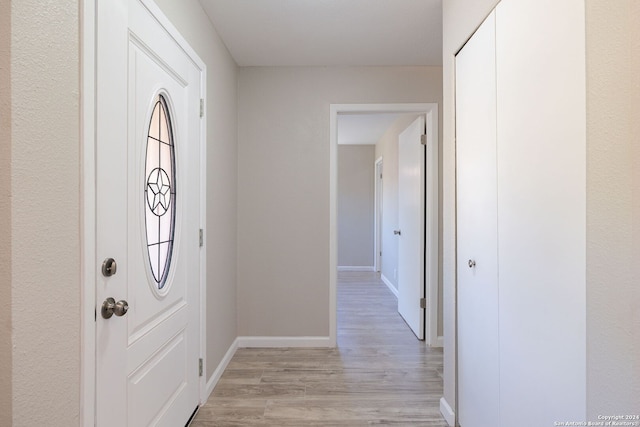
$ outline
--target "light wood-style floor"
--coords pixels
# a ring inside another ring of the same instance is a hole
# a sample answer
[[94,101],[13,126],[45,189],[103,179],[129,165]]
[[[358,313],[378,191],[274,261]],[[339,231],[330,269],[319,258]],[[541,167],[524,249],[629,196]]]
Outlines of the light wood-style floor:
[[439,400],[442,395],[442,350],[430,348],[416,338],[397,312],[397,300],[375,273],[340,272],[338,282],[338,347],[334,349],[238,349],[208,401],[200,410],[191,426],[196,427],[227,426],[349,426],[390,425],[447,427],[439,411]]

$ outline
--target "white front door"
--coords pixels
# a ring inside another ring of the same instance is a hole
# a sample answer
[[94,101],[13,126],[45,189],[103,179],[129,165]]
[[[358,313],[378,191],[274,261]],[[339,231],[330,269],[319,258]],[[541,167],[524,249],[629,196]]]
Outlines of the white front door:
[[424,267],[425,223],[425,176],[424,172],[425,158],[425,149],[421,142],[421,137],[425,132],[425,116],[420,116],[399,135],[399,160],[398,195],[399,205],[398,209],[399,227],[396,231],[399,239],[398,250],[398,311],[419,339],[424,339],[425,323],[425,311],[421,304],[421,299],[425,297]]
[[200,164],[199,155],[201,139],[200,104],[203,70],[184,49],[184,45],[152,2],[138,0],[97,1],[97,72],[96,187],[97,209],[96,252],[99,271],[96,286],[96,421],[98,426],[184,426],[199,403],[199,292]]
[[462,427],[481,427],[498,424],[499,405],[498,272],[496,121],[495,13],[492,13],[481,26],[456,57],[456,127],[457,189],[457,262],[458,370],[459,422]]

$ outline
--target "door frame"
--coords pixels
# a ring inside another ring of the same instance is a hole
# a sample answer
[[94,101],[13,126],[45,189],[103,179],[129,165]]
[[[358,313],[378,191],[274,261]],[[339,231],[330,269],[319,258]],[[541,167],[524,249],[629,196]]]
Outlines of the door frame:
[[383,157],[381,156],[375,161],[374,168],[374,246],[374,272],[381,272],[382,257],[381,254],[381,245],[382,241],[381,239],[382,223],[383,183],[382,179],[383,167]]
[[428,250],[425,251],[425,268],[433,267],[426,276],[425,293],[428,300],[428,314],[425,319],[425,332],[427,344],[431,346],[442,346],[442,340],[437,336],[438,318],[439,237],[438,225],[439,211],[438,197],[439,191],[438,164],[439,132],[438,103],[399,103],[397,104],[330,104],[330,159],[329,182],[330,191],[329,216],[329,308],[330,330],[329,342],[332,347],[337,346],[337,178],[338,152],[337,135],[338,129],[337,125],[338,113],[408,113],[425,114],[427,130],[427,140],[437,142],[427,147],[432,148],[435,153],[430,159],[435,161],[426,168],[425,177],[430,179],[432,195],[425,209],[427,240]]
[[[97,355],[96,324],[96,284],[98,267],[96,257],[96,131],[97,116],[96,109],[97,60],[96,43],[96,4],[98,0],[81,0],[80,23],[81,68],[80,73],[81,81],[80,85],[81,167],[81,275],[80,374],[80,425],[95,425],[96,403],[96,360]],[[199,345],[199,356],[203,361],[203,371],[206,372],[206,280],[207,276],[206,261],[206,165],[206,136],[207,109],[204,108],[200,126],[200,211],[199,215],[200,227],[203,231],[203,244],[200,251],[199,294],[200,301],[198,307],[200,328]],[[171,35],[201,71],[201,92],[200,97],[206,101],[206,65],[175,27],[152,0],[139,0]],[[202,405],[207,398],[206,389],[206,374],[199,378],[199,400]]]

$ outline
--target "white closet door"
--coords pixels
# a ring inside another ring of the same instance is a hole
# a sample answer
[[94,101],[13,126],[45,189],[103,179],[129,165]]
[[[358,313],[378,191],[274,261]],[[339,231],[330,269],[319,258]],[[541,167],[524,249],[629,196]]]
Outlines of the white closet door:
[[[585,37],[585,2],[581,0],[502,0],[496,9],[497,118],[498,146],[499,229],[501,426],[535,427],[552,425],[557,421],[584,421],[587,413],[585,398],[587,394],[586,335],[586,206]],[[608,114],[605,110],[593,114]]]
[[492,13],[456,57],[456,145],[457,167],[457,264],[458,286],[458,356],[459,422],[462,427],[482,427],[498,425],[499,413],[499,364],[497,246],[496,102],[495,33],[495,14]]

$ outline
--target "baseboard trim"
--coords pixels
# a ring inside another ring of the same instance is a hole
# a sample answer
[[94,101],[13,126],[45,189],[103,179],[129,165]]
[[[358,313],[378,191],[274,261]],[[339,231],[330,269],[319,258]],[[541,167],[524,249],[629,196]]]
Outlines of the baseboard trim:
[[381,274],[381,279],[389,289],[396,297],[397,299],[398,295],[398,291],[384,275],[385,274]]
[[239,340],[240,339],[236,338],[229,348],[213,373],[211,377],[206,384],[206,389],[204,398],[201,402],[202,405],[204,405],[210,396],[232,358],[239,347]]
[[438,336],[434,345],[432,346],[437,347],[444,347],[444,337],[442,336]]
[[443,416],[447,422],[449,426],[454,427],[455,423],[455,414],[454,412],[449,405],[444,397],[443,396],[440,400],[440,411]]
[[338,266],[337,269],[339,271],[350,271],[355,272],[359,271],[366,272],[372,272],[376,271],[374,266]]
[[321,336],[317,337],[271,337],[249,336],[242,336],[237,339],[239,348],[288,348],[293,347],[302,348],[306,347],[310,348],[317,347],[322,348],[333,347],[330,337],[325,337]]

